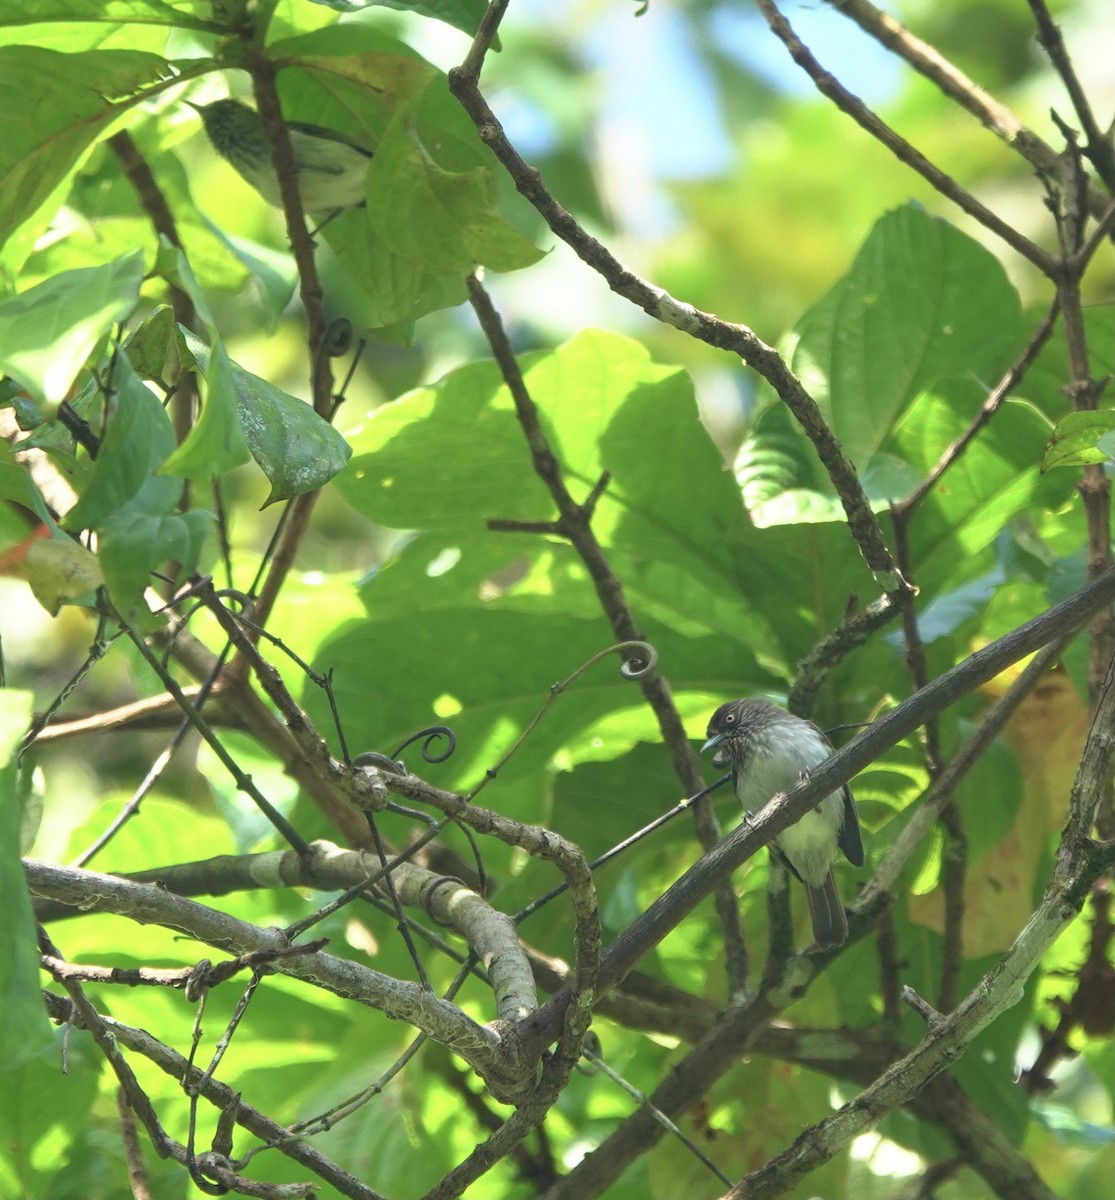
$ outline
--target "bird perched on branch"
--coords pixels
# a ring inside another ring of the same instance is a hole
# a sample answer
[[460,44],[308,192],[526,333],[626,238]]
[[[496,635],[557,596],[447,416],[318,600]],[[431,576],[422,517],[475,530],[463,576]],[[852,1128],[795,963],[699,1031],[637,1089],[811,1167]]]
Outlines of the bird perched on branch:
[[[337,132],[317,125],[286,121],[303,205],[307,211],[324,215],[329,219],[347,209],[365,204],[367,171],[373,152],[362,144]],[[270,148],[260,117],[255,110],[235,99],[224,99],[205,105],[189,104],[201,117],[210,143],[263,198],[275,206],[282,206],[279,182],[272,163]]]
[[[734,791],[746,814],[760,810],[776,795],[790,789],[834,752],[831,744],[817,725],[791,714],[766,699],[735,700],[719,707],[710,720],[702,752],[714,749],[713,766],[731,768]],[[847,940],[847,918],[831,871],[840,851],[855,867],[864,865],[864,852],[859,822],[850,788],[846,785],[829,795],[771,842],[771,852],[805,885],[816,943],[823,948],[838,947]]]

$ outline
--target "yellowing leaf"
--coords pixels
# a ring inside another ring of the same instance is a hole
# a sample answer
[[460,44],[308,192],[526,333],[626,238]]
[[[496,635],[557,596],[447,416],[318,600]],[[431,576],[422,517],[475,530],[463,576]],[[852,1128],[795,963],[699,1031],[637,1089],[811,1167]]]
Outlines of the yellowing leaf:
[[27,578],[35,597],[52,616],[56,615],[63,604],[72,602],[103,584],[103,577],[96,556],[88,550],[67,538],[37,538],[27,550],[25,562]]

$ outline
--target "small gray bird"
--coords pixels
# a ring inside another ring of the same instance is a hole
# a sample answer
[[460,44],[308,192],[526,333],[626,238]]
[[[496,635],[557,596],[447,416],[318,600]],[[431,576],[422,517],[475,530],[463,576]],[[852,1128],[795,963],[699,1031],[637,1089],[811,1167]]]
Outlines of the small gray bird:
[[[763,808],[775,795],[787,791],[833,753],[833,746],[817,726],[788,712],[763,698],[735,700],[719,707],[710,720],[702,752],[715,749],[712,764],[718,768],[731,767],[734,791],[746,813]],[[771,851],[806,887],[815,941],[822,949],[840,946],[847,940],[847,920],[831,869],[841,851],[854,866],[863,866],[864,853],[858,816],[849,786],[832,793],[771,842]]]
[[[317,125],[288,121],[287,125],[303,204],[307,211],[331,217],[346,209],[365,204],[367,170],[374,152],[359,143],[337,132]],[[200,114],[211,145],[269,203],[279,207],[282,203],[278,179],[272,164],[269,145],[260,117],[254,109],[234,99],[224,99],[205,105],[186,102]]]

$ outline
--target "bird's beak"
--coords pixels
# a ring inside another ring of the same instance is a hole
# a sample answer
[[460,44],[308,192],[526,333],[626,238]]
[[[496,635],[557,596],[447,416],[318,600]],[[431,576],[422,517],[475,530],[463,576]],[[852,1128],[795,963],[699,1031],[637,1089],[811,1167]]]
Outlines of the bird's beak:
[[721,732],[708,739],[701,748],[700,753],[704,754],[708,751],[720,746],[725,736],[723,732]]

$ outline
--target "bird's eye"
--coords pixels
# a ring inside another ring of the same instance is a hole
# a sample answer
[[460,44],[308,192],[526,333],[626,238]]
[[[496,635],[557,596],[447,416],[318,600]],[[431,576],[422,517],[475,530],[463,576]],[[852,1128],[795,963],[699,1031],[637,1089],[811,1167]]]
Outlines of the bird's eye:
[[734,724],[736,720],[736,716],[734,712],[730,712],[724,716],[724,724],[729,725]]

